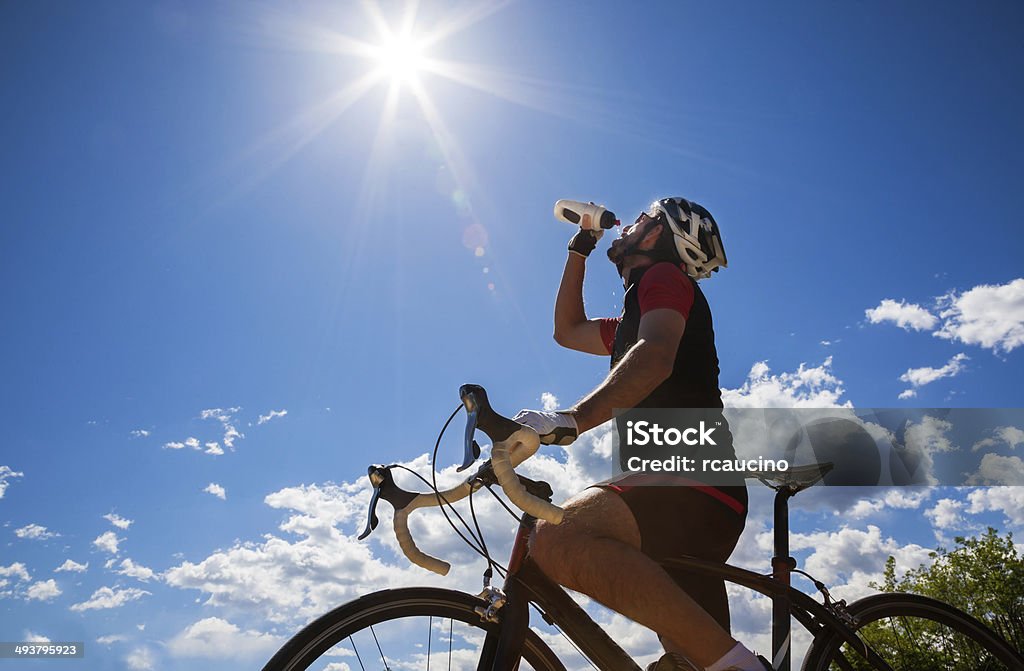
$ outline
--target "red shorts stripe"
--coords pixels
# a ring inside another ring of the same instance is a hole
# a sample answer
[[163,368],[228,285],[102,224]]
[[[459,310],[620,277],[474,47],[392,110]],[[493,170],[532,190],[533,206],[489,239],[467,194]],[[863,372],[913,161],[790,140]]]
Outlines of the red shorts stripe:
[[[670,476],[671,482],[662,482],[661,486],[686,486],[713,498],[724,504],[740,515],[745,514],[745,507],[742,503],[726,493],[715,487],[693,480],[676,476]],[[614,483],[606,483],[601,485],[622,494],[638,486],[659,486],[658,482],[661,478],[644,477],[649,474],[637,474],[621,479],[620,484]],[[635,481],[642,478],[643,482],[635,484],[624,484],[630,480]]]

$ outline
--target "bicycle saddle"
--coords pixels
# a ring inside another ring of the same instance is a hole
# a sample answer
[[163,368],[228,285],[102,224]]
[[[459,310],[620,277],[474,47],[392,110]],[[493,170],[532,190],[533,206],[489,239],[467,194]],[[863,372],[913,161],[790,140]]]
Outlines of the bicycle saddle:
[[755,478],[773,489],[788,489],[793,495],[813,485],[823,479],[827,473],[831,471],[835,465],[831,461],[792,467],[785,471],[747,471],[746,478]]

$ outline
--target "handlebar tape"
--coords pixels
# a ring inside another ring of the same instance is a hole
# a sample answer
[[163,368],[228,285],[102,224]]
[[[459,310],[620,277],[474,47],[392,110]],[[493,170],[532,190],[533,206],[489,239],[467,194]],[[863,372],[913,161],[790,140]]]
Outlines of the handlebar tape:
[[472,491],[472,486],[466,481],[452,488],[435,494],[420,493],[403,508],[395,510],[394,519],[394,531],[403,553],[411,562],[426,569],[441,575],[447,575],[450,569],[449,563],[427,554],[418,549],[412,537],[408,524],[408,517],[410,513],[418,508],[442,505],[444,502],[453,503],[469,495]]
[[405,556],[414,564],[443,576],[447,575],[450,569],[450,564],[420,551],[413,540],[408,525],[408,515],[411,510],[407,508],[400,510],[396,510],[394,516],[394,533]]
[[[516,475],[514,467],[535,453],[540,445],[538,433],[527,426],[520,426],[520,429],[501,442],[495,442],[492,449],[491,458],[492,468],[499,483],[511,502],[529,515],[556,524],[562,521],[564,512],[561,508],[528,493]],[[509,444],[514,446],[510,451]]]

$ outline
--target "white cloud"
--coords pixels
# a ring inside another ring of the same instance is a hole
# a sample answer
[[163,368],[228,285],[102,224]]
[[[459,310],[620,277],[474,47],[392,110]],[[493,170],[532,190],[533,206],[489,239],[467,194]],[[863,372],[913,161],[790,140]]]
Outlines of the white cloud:
[[127,637],[123,635],[116,634],[112,635],[106,635],[96,638],[96,642],[102,645],[108,646],[114,643],[126,641]]
[[68,558],[65,562],[55,569],[56,572],[75,572],[79,573],[87,571],[88,563],[82,564],[76,562]]
[[[890,556],[895,557],[897,575],[902,575],[906,570],[930,563],[929,550],[916,544],[901,542],[892,537],[883,537],[880,528],[869,524],[866,530],[844,527],[836,531],[822,531],[804,534],[791,532],[791,548],[795,551],[810,549],[811,553],[803,564],[804,569],[830,586],[830,590],[842,598],[856,598],[874,592],[868,585],[873,581],[880,582],[886,559]],[[766,532],[759,536],[759,541],[766,549],[770,547],[772,533]],[[846,585],[832,586],[844,580]]]
[[135,578],[143,582],[147,582],[155,577],[154,571],[147,567],[140,565],[134,563],[130,558],[125,558],[120,565],[120,569],[116,571],[119,574]]
[[906,389],[898,395],[898,399],[903,400],[913,398],[917,396],[916,390],[912,389]]
[[94,546],[101,550],[111,554],[117,554],[119,550],[118,545],[123,539],[118,538],[114,531],[107,531],[96,538],[93,542]]
[[33,584],[28,588],[26,593],[29,600],[49,601],[57,597],[62,593],[55,580],[51,579],[44,581],[39,581]]
[[239,406],[225,409],[218,408],[202,410],[200,414],[200,419],[213,419],[221,423],[224,432],[222,440],[223,445],[227,448],[233,450],[235,441],[245,436],[237,430],[234,424],[234,415],[238,413],[241,409]]
[[969,359],[964,353],[959,353],[952,358],[943,366],[939,368],[925,367],[908,369],[899,379],[910,384],[915,388],[929,384],[937,380],[947,377],[954,377],[963,371],[965,367],[963,363]]
[[924,488],[909,489],[905,488],[899,488],[888,491],[885,495],[884,499],[887,506],[895,508],[908,509],[918,509],[931,495],[931,491]]
[[[893,477],[898,479],[909,478],[905,481],[931,485],[939,484],[934,474],[934,454],[958,451],[958,447],[952,443],[947,435],[954,428],[950,422],[926,414],[919,423],[908,423],[904,433],[903,458],[897,461],[910,471],[902,473],[893,473]],[[898,462],[890,460],[890,469],[895,469]]]
[[940,302],[945,308],[939,313],[944,321],[936,336],[997,351],[1009,352],[1024,344],[1024,278],[1020,278],[1003,285],[979,285],[961,294],[951,293],[941,298]]
[[1017,528],[1024,528],[1024,487],[1018,486],[1004,486],[974,489],[968,496],[969,504],[967,511],[972,514],[977,514],[988,511],[1001,512],[1005,514],[1008,522]]
[[19,478],[24,476],[24,472],[16,472],[6,465],[0,465],[0,500],[4,497],[6,491],[9,484],[8,480],[15,478]]
[[[882,496],[858,499],[848,510],[836,509],[832,514],[848,519],[865,519],[888,509],[917,509],[930,496],[930,492],[926,490],[897,488],[888,490]],[[829,496],[833,497],[830,491]]]
[[932,522],[933,526],[939,529],[944,529],[957,528],[963,524],[963,519],[961,513],[964,507],[963,502],[947,498],[943,498],[938,501],[934,507],[926,511],[925,514]]
[[934,329],[937,323],[938,319],[926,309],[914,303],[907,303],[902,300],[898,302],[892,299],[884,299],[877,307],[865,310],[865,314],[870,323],[875,324],[885,322],[893,322],[899,327],[906,330],[927,331]]
[[197,437],[189,437],[182,442],[172,441],[164,444],[164,449],[173,449],[178,450],[188,448],[197,451],[202,451],[206,454],[218,456],[224,454],[224,450],[217,441],[201,442]]
[[236,413],[242,409],[239,407],[233,407],[225,409],[217,408],[201,410],[200,414],[200,418],[205,420],[208,419],[214,419],[223,423],[227,423],[231,421]]
[[983,456],[977,471],[969,476],[966,481],[966,485],[1021,485],[1024,481],[1024,460],[1015,456],[1003,456],[989,453]]
[[135,438],[142,438],[150,436],[150,431],[143,429],[138,429],[130,431],[130,435]]
[[558,409],[558,398],[553,394],[549,392],[543,392],[541,395],[541,402],[542,410],[548,412],[552,412]]
[[71,605],[70,610],[78,612],[93,610],[109,609],[116,608],[150,594],[150,592],[135,588],[122,588],[101,587],[93,593],[89,600]]
[[125,531],[133,524],[133,520],[123,518],[114,513],[111,513],[103,516],[103,518],[109,521],[114,526]]
[[722,398],[726,407],[749,408],[805,407],[810,408],[839,407],[851,407],[850,401],[839,402],[844,390],[841,382],[831,371],[832,357],[828,357],[819,367],[808,367],[802,362],[795,373],[772,374],[767,362],[761,361],[753,365],[744,383],[737,389],[722,389]]
[[60,536],[60,534],[55,532],[50,531],[44,526],[36,524],[30,524],[14,531],[17,538],[35,540],[45,540]]
[[198,621],[190,625],[170,640],[167,645],[168,652],[177,657],[196,657],[214,659],[260,658],[269,656],[283,643],[283,639],[267,633],[242,629],[228,621],[217,617],[210,617]]
[[1024,444],[1024,431],[1019,428],[1009,426],[994,428],[992,436],[979,441],[972,446],[972,451],[977,451],[989,447],[993,447],[1001,444],[1005,444],[1011,449],[1016,449],[1019,445]]
[[136,648],[125,657],[125,662],[128,668],[134,671],[152,671],[155,667],[155,657],[151,650],[145,647]]
[[272,508],[296,511],[315,518],[331,525],[355,518],[361,512],[362,502],[355,502],[350,497],[350,493],[359,493],[357,483],[338,485],[303,485],[285,488],[265,496],[265,503]]
[[234,443],[237,439],[244,438],[244,435],[239,432],[234,426],[226,426],[223,438],[224,445],[230,449],[234,450]]
[[16,578],[20,581],[28,581],[31,579],[26,567],[23,563],[17,562],[5,567],[0,565],[0,578]]
[[908,423],[904,436],[906,448],[931,453],[942,453],[955,451],[957,447],[950,441],[947,435],[953,427],[950,422],[926,414],[919,423]]
[[22,641],[33,643],[48,643],[52,640],[44,635],[33,632],[29,630],[25,630],[22,636]]
[[884,501],[878,500],[860,499],[850,508],[846,511],[834,511],[835,516],[842,515],[850,519],[863,519],[880,512],[885,509],[885,505]]
[[226,498],[226,493],[225,489],[221,485],[214,483],[210,483],[203,491],[223,500],[227,499]]
[[272,410],[266,415],[259,415],[257,423],[259,426],[276,418],[286,416],[289,412],[285,409],[283,409],[278,411]]

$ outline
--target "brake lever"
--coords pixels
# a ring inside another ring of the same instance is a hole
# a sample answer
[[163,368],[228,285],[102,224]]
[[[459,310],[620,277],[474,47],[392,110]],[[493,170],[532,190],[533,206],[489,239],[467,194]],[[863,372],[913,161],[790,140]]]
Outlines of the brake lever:
[[379,520],[376,514],[376,508],[378,501],[382,498],[392,504],[396,511],[404,508],[419,495],[415,493],[406,491],[397,486],[390,471],[393,466],[371,465],[368,469],[368,476],[374,491],[370,501],[366,526],[363,532],[358,536],[358,540],[363,540],[378,526]]
[[479,411],[480,407],[475,396],[472,392],[460,394],[467,413],[467,420],[464,443],[464,460],[462,465],[457,468],[457,472],[462,472],[471,466],[480,455],[481,451],[479,444],[475,441],[474,437],[479,417]]

